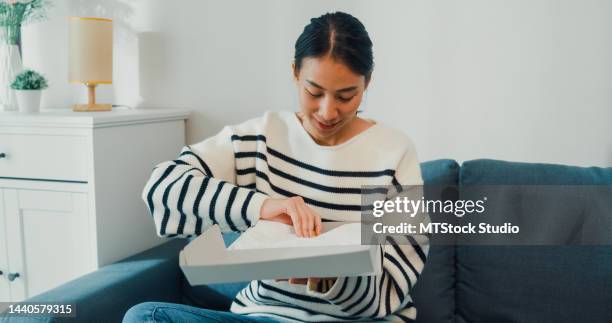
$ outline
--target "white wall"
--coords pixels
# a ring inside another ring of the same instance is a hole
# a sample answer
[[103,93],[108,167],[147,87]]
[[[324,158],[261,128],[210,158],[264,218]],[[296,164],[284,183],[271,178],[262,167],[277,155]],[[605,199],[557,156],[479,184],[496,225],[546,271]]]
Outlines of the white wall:
[[67,83],[67,15],[92,15],[113,18],[115,22],[115,66],[114,85],[100,87],[98,100],[141,107],[190,108],[195,112],[188,126],[188,142],[195,142],[215,133],[223,126],[260,115],[267,109],[297,109],[297,100],[290,72],[294,41],[310,18],[328,11],[343,10],[354,14],[365,24],[373,40],[376,66],[365,106],[367,116],[403,129],[415,142],[422,160],[449,157],[460,161],[478,158],[487,158],[582,165],[612,166],[612,1],[535,0],[401,1],[324,1],[78,0],[55,0],[50,20],[26,27],[24,31],[24,60],[26,65],[40,69],[50,77],[51,85],[43,101],[43,108],[65,108],[76,101],[85,101],[84,87]]

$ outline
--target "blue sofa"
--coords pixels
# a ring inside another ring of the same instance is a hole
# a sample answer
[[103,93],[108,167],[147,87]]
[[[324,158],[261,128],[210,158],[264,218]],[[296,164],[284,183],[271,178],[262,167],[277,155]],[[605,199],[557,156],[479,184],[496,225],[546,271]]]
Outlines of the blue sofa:
[[[516,246],[432,245],[428,262],[412,294],[418,309],[418,322],[612,322],[612,245]],[[221,310],[228,309],[233,296],[243,287],[244,283],[224,284],[194,287],[189,286],[178,267],[178,253],[188,241],[182,239],[174,239],[164,244],[100,269],[28,300],[33,302],[52,301],[76,303],[78,322],[120,322],[123,315],[132,305],[147,301],[174,302]],[[464,162],[460,167],[454,160],[438,160],[422,163],[423,180],[428,184],[457,185],[460,193],[463,185],[612,185],[612,168],[585,168],[557,165],[521,163],[490,160],[475,160]],[[46,317],[33,321],[54,322],[75,320]],[[228,243],[237,236],[230,234],[225,237]],[[561,212],[576,212],[570,208],[563,208]],[[612,209],[603,210],[612,218]]]

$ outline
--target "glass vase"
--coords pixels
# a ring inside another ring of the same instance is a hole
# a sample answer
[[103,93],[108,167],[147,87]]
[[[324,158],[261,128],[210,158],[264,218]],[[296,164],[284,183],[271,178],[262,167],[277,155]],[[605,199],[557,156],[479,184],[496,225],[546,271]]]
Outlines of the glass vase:
[[7,111],[17,111],[17,101],[15,93],[10,86],[16,77],[23,69],[21,57],[21,51],[20,47],[21,43],[21,25],[8,25],[2,27],[2,40],[0,43],[0,109]]

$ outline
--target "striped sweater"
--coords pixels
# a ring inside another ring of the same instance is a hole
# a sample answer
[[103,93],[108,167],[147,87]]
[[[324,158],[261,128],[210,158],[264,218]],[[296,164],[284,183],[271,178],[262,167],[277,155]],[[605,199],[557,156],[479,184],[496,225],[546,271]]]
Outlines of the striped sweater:
[[[310,137],[293,112],[267,112],[264,116],[222,129],[220,133],[197,144],[185,147],[176,160],[164,162],[155,167],[142,195],[152,215],[159,235],[167,237],[190,237],[200,234],[213,224],[218,224],[222,231],[244,231],[257,222],[262,204],[267,197],[288,197],[298,195],[326,221],[360,221],[361,202],[360,189],[362,185],[422,185],[418,159],[411,141],[402,133],[379,122],[344,143],[334,146],[320,146]],[[237,295],[231,307],[232,312],[250,315],[265,316],[288,321],[347,321],[381,319],[385,321],[410,321],[417,317],[410,293],[423,268],[429,248],[427,237],[415,236],[405,244],[380,246],[382,253],[382,274],[374,276],[340,277],[331,282],[327,281],[324,289],[272,280],[253,281]]]

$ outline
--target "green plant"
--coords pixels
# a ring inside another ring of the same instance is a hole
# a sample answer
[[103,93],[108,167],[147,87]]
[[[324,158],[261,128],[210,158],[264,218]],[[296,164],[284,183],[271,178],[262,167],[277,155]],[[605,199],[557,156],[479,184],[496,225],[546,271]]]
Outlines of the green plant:
[[21,25],[30,22],[36,22],[42,20],[46,17],[46,11],[51,5],[50,0],[0,0],[0,26],[4,28],[3,35],[4,33],[4,43],[11,45],[20,45],[21,35]]
[[11,25],[20,25],[24,23],[40,21],[46,17],[46,9],[51,6],[51,0],[0,0],[0,25],[4,26]]
[[15,90],[38,90],[47,89],[48,85],[46,78],[40,74],[35,71],[26,69],[17,76],[11,85],[11,88]]

